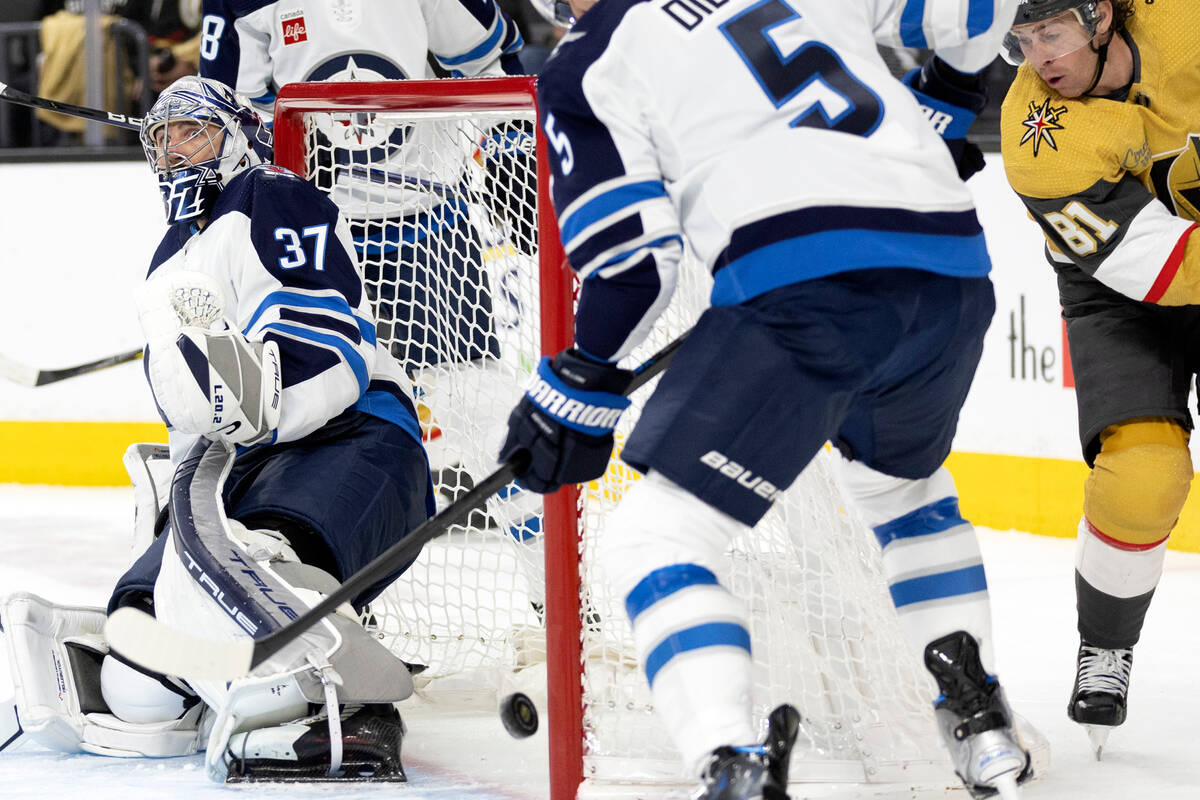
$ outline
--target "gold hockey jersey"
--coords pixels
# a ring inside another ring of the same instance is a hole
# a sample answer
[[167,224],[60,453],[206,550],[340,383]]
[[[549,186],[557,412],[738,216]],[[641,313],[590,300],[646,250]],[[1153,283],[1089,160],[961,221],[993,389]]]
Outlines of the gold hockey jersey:
[[1200,27],[1195,26],[1193,0],[1161,0],[1152,4],[1137,4],[1125,35],[1133,54],[1133,82],[1125,102],[1102,98],[1064,98],[1046,85],[1028,63],[1021,67],[1003,103],[1001,123],[1002,152],[1008,179],[1046,235],[1048,256],[1052,262],[1072,263],[1101,282],[1134,299],[1171,305],[1200,303],[1200,237],[1190,238],[1200,218]]

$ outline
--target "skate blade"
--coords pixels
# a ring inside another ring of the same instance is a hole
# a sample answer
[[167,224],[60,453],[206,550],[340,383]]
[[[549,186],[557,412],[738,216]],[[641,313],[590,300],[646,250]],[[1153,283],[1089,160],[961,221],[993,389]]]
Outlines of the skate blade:
[[1103,749],[1112,730],[1112,726],[1094,725],[1085,725],[1083,725],[1086,730],[1097,761],[1101,761]]

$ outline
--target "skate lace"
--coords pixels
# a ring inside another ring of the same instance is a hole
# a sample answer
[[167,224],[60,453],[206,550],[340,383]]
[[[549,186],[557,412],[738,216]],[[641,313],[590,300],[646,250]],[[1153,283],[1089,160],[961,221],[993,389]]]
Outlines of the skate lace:
[[1080,648],[1078,684],[1080,691],[1089,691],[1125,695],[1128,691],[1131,669],[1132,653],[1131,649],[1107,649],[1085,645]]

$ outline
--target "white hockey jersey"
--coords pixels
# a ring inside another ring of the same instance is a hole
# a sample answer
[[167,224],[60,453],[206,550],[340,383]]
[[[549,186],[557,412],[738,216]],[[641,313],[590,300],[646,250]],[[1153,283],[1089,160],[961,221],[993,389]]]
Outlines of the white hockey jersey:
[[684,240],[714,275],[713,304],[734,304],[786,284],[849,270],[882,267],[913,267],[956,276],[984,276],[991,267],[971,197],[938,133],[929,125],[912,93],[890,74],[875,44],[930,48],[959,71],[976,72],[991,63],[1014,16],[1016,0],[600,0],[575,26],[548,61],[539,81],[539,97],[552,168],[554,201],[571,266],[584,278],[576,326],[577,345],[593,356],[616,360],[641,340],[673,291]]
[[217,79],[257,102],[268,106],[280,86],[300,81],[417,79],[431,77],[427,54],[452,76],[500,75],[515,68],[515,56],[523,44],[517,27],[493,0],[206,0],[202,31],[200,76]]
[[[518,28],[494,0],[206,0],[202,31],[200,75],[221,81],[247,97],[265,119],[270,120],[278,88],[290,83],[314,81],[376,81],[433,78],[428,56],[454,77],[521,73],[517,52],[524,46]],[[456,131],[427,126],[418,129],[418,142],[409,134],[358,115],[351,126],[346,115],[336,118],[327,117],[316,121],[340,165],[368,165],[432,185],[455,185],[462,177],[476,142],[456,146]],[[351,218],[380,218],[428,211],[444,199],[435,192],[402,190],[367,177],[353,177],[348,168],[335,175],[334,198]]]
[[[355,409],[395,423],[419,441],[420,431],[412,401],[412,385],[385,347],[376,342],[375,319],[357,268],[347,224],[334,204],[319,191],[289,171],[264,164],[236,176],[217,199],[209,223],[201,231],[187,221],[170,227],[153,258],[150,273],[185,269],[212,275],[224,292],[226,321],[252,340],[275,341],[279,347],[282,371],[281,419],[271,443],[301,439],[346,410]],[[186,452],[198,437],[170,430],[172,458]]]

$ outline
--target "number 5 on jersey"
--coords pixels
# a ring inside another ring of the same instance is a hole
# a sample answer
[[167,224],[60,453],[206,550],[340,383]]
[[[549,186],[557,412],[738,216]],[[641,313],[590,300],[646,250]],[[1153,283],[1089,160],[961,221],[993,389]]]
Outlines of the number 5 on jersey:
[[883,107],[879,97],[848,70],[835,52],[821,42],[807,41],[788,55],[781,53],[771,33],[773,28],[798,23],[802,16],[782,0],[763,0],[723,23],[719,28],[748,67],[771,102],[778,108],[797,99],[805,110],[790,122],[791,127],[821,128],[861,136],[870,136],[883,120]]
[[[279,258],[278,265],[283,270],[296,269],[311,264],[316,271],[323,271],[328,231],[328,224],[304,227],[298,234],[296,229],[281,227],[274,230],[274,239],[283,244],[284,255]],[[311,247],[311,259],[307,248],[306,244]]]

